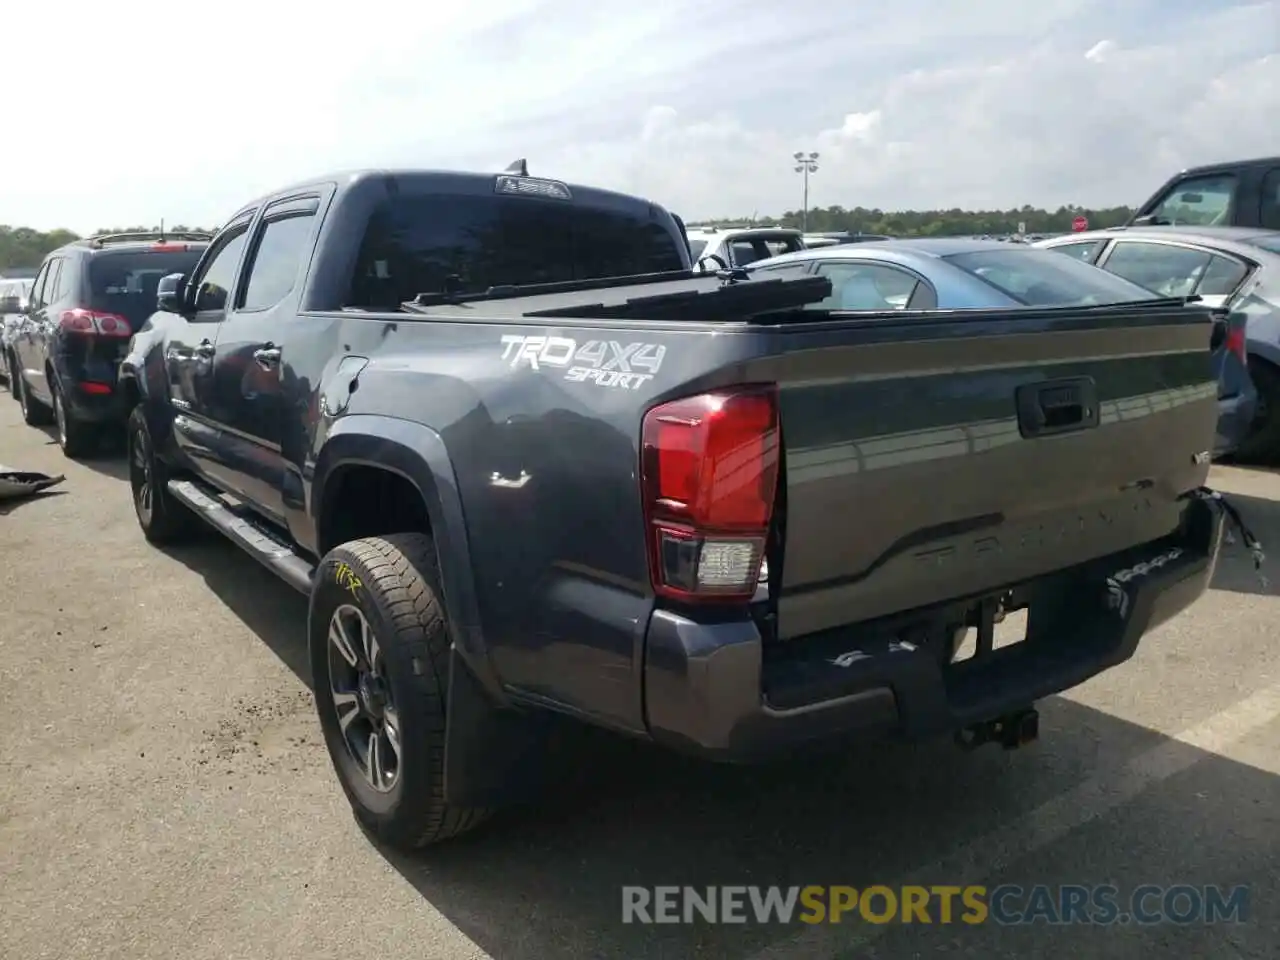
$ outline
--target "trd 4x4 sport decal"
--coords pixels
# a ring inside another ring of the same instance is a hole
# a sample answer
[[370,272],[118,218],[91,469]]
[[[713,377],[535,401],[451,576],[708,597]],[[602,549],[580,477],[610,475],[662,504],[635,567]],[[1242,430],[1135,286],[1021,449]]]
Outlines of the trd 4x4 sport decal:
[[566,337],[505,335],[500,338],[503,348],[502,357],[513,369],[526,366],[534,370],[548,368],[564,371],[563,379],[572,382],[581,382],[614,389],[637,389],[659,372],[666,352],[666,346],[651,343],[590,340],[582,342]]

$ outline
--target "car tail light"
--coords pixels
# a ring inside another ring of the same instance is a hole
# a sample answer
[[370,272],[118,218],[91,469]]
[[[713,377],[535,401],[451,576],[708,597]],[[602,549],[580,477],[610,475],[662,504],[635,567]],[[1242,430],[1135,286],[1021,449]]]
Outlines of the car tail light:
[[1228,331],[1225,341],[1226,349],[1237,356],[1243,362],[1247,362],[1247,351],[1245,331],[1243,328],[1235,328]]
[[62,313],[59,324],[63,330],[88,335],[99,335],[120,338],[128,338],[133,335],[129,322],[123,317],[113,314],[81,308],[76,308]]
[[114,390],[110,384],[88,381],[82,381],[78,386],[81,391],[87,394],[94,395],[110,395]]
[[642,483],[652,585],[658,595],[687,602],[714,600],[748,600],[754,595],[760,575],[778,481],[780,429],[776,388],[769,384],[731,388],[661,404],[647,412],[642,427]]

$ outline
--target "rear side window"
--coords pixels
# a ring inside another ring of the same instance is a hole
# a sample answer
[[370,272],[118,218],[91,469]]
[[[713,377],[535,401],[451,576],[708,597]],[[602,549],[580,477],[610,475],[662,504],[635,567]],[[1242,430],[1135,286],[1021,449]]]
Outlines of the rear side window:
[[1134,302],[1153,298],[1152,292],[1098,268],[1046,250],[1014,248],[958,254],[943,257],[945,261],[978,278],[1021,304],[1037,307],[1084,306]]
[[533,284],[684,270],[684,240],[649,217],[560,201],[480,195],[417,195],[386,202],[370,217],[353,278],[347,305],[391,310],[420,293],[442,293],[447,281],[460,292],[482,292],[492,286]]
[[155,312],[157,285],[163,276],[173,273],[191,273],[199,259],[201,250],[195,249],[158,251],[138,250],[100,252],[89,261],[88,270],[90,308],[122,316],[136,328]]
[[1052,252],[1070,256],[1085,263],[1091,263],[1106,241],[1100,240],[1093,240],[1059,244],[1046,248]]
[[1190,296],[1195,290],[1210,263],[1211,255],[1206,251],[1164,244],[1122,241],[1117,243],[1103,264],[1104,269],[1162,295],[1175,297]]
[[1189,178],[1178,183],[1166,194],[1151,212],[1159,221],[1175,225],[1207,226],[1229,224],[1236,188],[1236,176],[1229,174],[1216,174]]
[[810,310],[904,310],[920,282],[916,277],[908,273],[885,265],[848,262],[831,262],[818,265],[817,274],[831,279],[833,294],[821,302],[811,305]]

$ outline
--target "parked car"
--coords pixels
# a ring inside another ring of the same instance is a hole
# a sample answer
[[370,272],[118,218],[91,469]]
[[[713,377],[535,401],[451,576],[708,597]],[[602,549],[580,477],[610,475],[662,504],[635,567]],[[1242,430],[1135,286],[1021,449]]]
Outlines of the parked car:
[[[883,310],[960,310],[1014,307],[1086,306],[1150,298],[1153,292],[1127,280],[1026,244],[964,238],[899,239],[889,243],[825,248],[762,261],[747,269],[754,274],[802,270],[833,279],[833,294],[812,309]],[[1220,413],[1214,451],[1224,456],[1248,431],[1255,395],[1243,363],[1244,314],[1236,314],[1218,325],[1223,331],[1218,343],[1205,335],[1213,350],[1214,368],[1219,383]],[[1161,296],[1182,296],[1175,291],[1164,291]]]
[[1164,184],[1136,210],[1128,225],[1138,227],[1162,225],[1188,227],[1231,226],[1280,230],[1280,156],[1254,159],[1227,161],[1184,169]]
[[142,326],[155,307],[158,281],[166,274],[192,269],[206,245],[209,234],[183,233],[128,233],[97,236],[69,243],[47,255],[33,281],[30,300],[12,336],[8,354],[12,390],[21,404],[26,424],[56,423],[59,446],[67,457],[80,457],[95,447],[104,428],[123,427],[128,412],[117,389],[116,370],[132,335]]
[[754,228],[704,228],[692,230],[687,233],[692,258],[697,272],[714,272],[728,268],[742,267],[755,261],[804,249],[805,245],[800,231],[781,227],[758,227]]
[[[1202,362],[1210,311],[1163,298],[1050,253],[1017,252],[1047,276],[1087,279],[1034,312],[1015,307],[868,319],[811,307],[832,300],[829,276],[695,276],[676,220],[650,201],[522,175],[375,171],[299,184],[251,202],[229,220],[189,276],[165,282],[161,306],[121,364],[121,392],[130,399],[130,484],[140,527],[151,542],[179,541],[203,520],[310,598],[307,632],[317,711],[334,768],[358,819],[387,843],[411,848],[459,834],[539,783],[548,718],[564,716],[718,760],[751,760],[851,734],[924,736],[962,730],[1016,747],[1036,736],[1035,701],[1129,659],[1141,635],[1186,607],[1207,587],[1223,535],[1217,503],[1200,496],[1216,411],[1214,382]],[[1022,282],[988,248],[959,251],[956,284],[977,292]],[[993,651],[990,632],[1000,614],[1030,606],[1025,641]],[[953,663],[968,627],[978,630],[977,655]],[[893,288],[934,286],[906,267]]]
[[8,361],[11,343],[19,322],[26,310],[33,280],[27,278],[9,279],[0,279],[0,375],[7,383],[11,383],[10,367]]
[[1280,231],[1255,228],[1154,226],[1079,233],[1046,241],[1039,246],[1095,265],[1167,296],[1198,296],[1229,319],[1230,333],[1214,354],[1223,390],[1224,416],[1220,421],[1218,448],[1249,460],[1273,461],[1280,457]]

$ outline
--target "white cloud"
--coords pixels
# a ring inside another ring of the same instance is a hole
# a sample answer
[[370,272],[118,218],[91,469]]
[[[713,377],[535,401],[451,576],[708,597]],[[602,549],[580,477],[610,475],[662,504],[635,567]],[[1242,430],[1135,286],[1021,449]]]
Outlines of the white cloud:
[[[84,230],[141,221],[215,222],[255,194],[325,170],[378,165],[498,168],[523,155],[536,172],[645,194],[687,216],[781,212],[799,205],[800,183],[790,155],[801,148],[822,154],[810,187],[813,204],[899,208],[1134,203],[1181,166],[1233,156],[1280,154],[1280,0],[1255,3],[1133,0],[1122,5],[1091,0],[994,0],[962,5],[915,0],[878,5],[808,1],[781,6],[726,0],[701,11],[677,0],[489,0],[484,4],[426,5],[391,0],[330,14],[322,6],[302,15],[283,0],[228,0],[218,8],[177,7],[152,0],[118,0],[113,4],[74,4],[75,30],[59,31],[56,56],[36,42],[10,46],[7,75],[38,78],[8,108],[23,111],[0,167],[0,222]],[[38,7],[6,15],[6,36],[40,36],[48,25]]]

